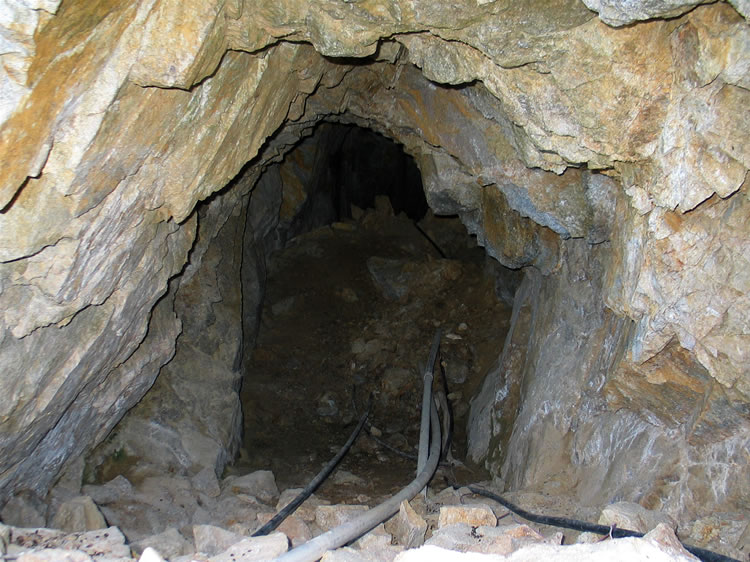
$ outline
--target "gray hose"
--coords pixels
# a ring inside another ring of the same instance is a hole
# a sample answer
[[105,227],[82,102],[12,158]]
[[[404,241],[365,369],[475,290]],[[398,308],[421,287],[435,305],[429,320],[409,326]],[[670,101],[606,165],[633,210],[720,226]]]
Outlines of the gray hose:
[[429,358],[423,374],[423,395],[421,415],[420,438],[418,451],[417,470],[417,476],[421,473],[427,461],[429,449],[430,421],[430,417],[432,398],[433,373],[439,347],[441,334],[440,328],[438,329],[434,337],[430,352]]
[[320,559],[326,551],[335,549],[358,538],[382,522],[394,515],[398,511],[402,501],[411,499],[426,486],[437,468],[440,456],[441,433],[439,417],[433,402],[430,409],[431,417],[431,442],[429,454],[424,470],[411,483],[389,499],[352,520],[333,529],[307,542],[277,558],[277,562],[312,562]]
[[275,529],[308,498],[331,473],[351,447],[364,426],[367,420],[372,403],[372,397],[371,395],[367,410],[362,416],[358,424],[343,447],[339,451],[335,457],[330,461],[323,468],[303,490],[287,505],[262,527],[253,533],[252,537],[262,536],[266,535]]

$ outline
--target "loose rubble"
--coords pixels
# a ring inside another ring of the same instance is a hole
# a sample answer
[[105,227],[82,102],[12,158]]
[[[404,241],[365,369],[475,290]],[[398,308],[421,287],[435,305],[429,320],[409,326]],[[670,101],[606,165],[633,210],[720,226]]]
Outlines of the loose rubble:
[[[154,490],[154,482],[126,485],[123,476],[102,486],[85,486],[90,495],[83,503],[108,512],[110,517],[119,516],[121,526],[74,533],[44,528],[26,528],[0,524],[0,555],[23,562],[62,560],[72,562],[118,562],[137,559],[143,562],[231,562],[270,560],[367,510],[367,506],[342,504],[328,505],[314,495],[276,531],[265,537],[251,537],[252,532],[265,523],[277,508],[284,506],[299,491],[291,489],[279,492],[272,473],[260,471],[239,478],[230,476],[216,486],[222,492],[214,498],[194,488],[187,490],[183,479],[174,478],[171,486],[166,476],[159,483],[164,490],[181,490],[195,494],[196,501],[188,506],[177,498],[153,497],[146,501],[143,490]],[[667,516],[633,504],[617,503],[602,510],[601,521],[635,521],[647,534],[643,538],[612,539],[601,537],[595,542],[564,545],[567,531],[526,523],[490,500],[474,496],[465,488],[447,488],[440,491],[429,490],[427,496],[420,495],[401,505],[398,513],[350,545],[327,553],[322,559],[327,562],[357,562],[390,560],[409,562],[449,560],[518,562],[543,559],[566,560],[628,560],[635,556],[649,556],[652,560],[682,562],[697,559],[682,547]],[[73,510],[59,510],[53,520],[65,526],[64,514],[77,521],[79,517]],[[239,505],[252,505],[252,511],[234,511]],[[147,528],[160,530],[143,538]],[[204,523],[208,512],[214,524]],[[104,500],[98,507],[92,498]],[[158,511],[155,503],[166,503]],[[168,514],[165,518],[151,517]]]

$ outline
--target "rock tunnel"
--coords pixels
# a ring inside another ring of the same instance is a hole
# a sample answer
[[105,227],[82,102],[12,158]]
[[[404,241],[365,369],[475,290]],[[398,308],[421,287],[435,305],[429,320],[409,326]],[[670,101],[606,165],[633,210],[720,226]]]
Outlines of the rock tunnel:
[[[27,497],[48,498],[62,482],[85,482],[92,467],[122,455],[148,470],[192,477],[207,469],[220,477],[241,450],[243,412],[240,395],[261,327],[270,256],[296,237],[351,217],[351,209],[373,206],[375,196],[389,196],[393,211],[454,218],[483,251],[497,297],[507,303],[507,322],[465,403],[465,461],[483,469],[500,488],[568,495],[589,506],[625,500],[666,512],[687,528],[721,514],[735,532],[721,546],[740,553],[750,506],[750,375],[749,178],[750,156],[750,34],[745,3],[655,2],[398,2],[209,2],[187,6],[168,0],[119,3],[48,0],[38,4],[0,2],[4,9],[0,120],[0,322],[0,507]],[[344,178],[358,177],[354,191],[330,189]],[[393,176],[374,187],[367,182],[381,167]],[[408,184],[420,186],[425,199],[404,196]]]

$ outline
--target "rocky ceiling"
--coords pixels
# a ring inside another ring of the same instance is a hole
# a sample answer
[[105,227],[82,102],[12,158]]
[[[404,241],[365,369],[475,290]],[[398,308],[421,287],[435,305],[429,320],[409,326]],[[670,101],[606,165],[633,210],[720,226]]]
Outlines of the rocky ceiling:
[[[1,0],[0,15],[0,209],[0,503],[21,488],[43,493],[67,463],[100,442],[153,385],[174,388],[186,365],[200,365],[227,388],[225,417],[171,432],[178,470],[224,466],[236,438],[236,386],[243,348],[253,344],[253,315],[262,294],[263,257],[271,231],[298,213],[301,195],[283,181],[280,158],[322,119],[366,126],[402,144],[420,167],[428,202],[436,213],[457,214],[500,264],[526,273],[515,299],[512,331],[472,408],[472,456],[515,487],[560,476],[581,497],[626,497],[688,517],[704,510],[750,510],[747,449],[750,444],[750,250],[748,184],[750,161],[750,7],[745,0],[726,2],[556,0],[552,2],[399,0],[215,1]],[[122,423],[139,435],[153,417],[166,416],[165,402],[145,400]],[[196,313],[198,302],[213,302],[210,316]],[[566,467],[559,475],[548,474],[551,465]]]

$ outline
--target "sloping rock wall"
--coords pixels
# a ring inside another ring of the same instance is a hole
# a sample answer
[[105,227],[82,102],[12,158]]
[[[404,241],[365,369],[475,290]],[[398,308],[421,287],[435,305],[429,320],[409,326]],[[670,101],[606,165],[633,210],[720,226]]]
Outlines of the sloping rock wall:
[[[517,411],[481,439],[491,443],[490,466],[514,486],[546,479],[540,450],[548,448],[584,482],[600,471],[625,474],[658,442],[665,453],[637,490],[601,474],[601,494],[658,497],[678,510],[700,503],[747,502],[748,492],[739,479],[748,442],[750,288],[747,221],[750,113],[750,33],[743,1],[697,6],[687,2],[452,2],[293,2],[185,2],[154,0],[123,2],[3,2],[0,126],[0,377],[0,501],[22,487],[44,492],[66,460],[97,444],[153,383],[159,369],[177,352],[200,364],[201,340],[190,332],[210,322],[207,316],[186,311],[191,300],[219,289],[223,303],[237,303],[237,289],[212,287],[210,270],[221,263],[240,276],[262,278],[262,266],[239,265],[240,249],[219,257],[196,232],[238,232],[245,218],[238,202],[200,216],[195,205],[228,185],[244,167],[247,185],[227,188],[227,202],[250,188],[259,174],[323,119],[364,125],[400,142],[421,168],[428,202],[436,213],[456,213],[502,265],[534,269],[530,298],[503,361],[513,362]],[[228,335],[217,376],[234,385],[242,343],[241,316],[233,309],[216,316]],[[486,390],[476,400],[475,412],[496,412],[501,395]],[[213,440],[225,448],[211,462],[231,454],[231,431],[218,425]],[[178,375],[177,364],[164,370],[163,386]],[[261,294],[261,284],[248,281],[247,293]],[[254,299],[243,302],[249,327]],[[189,297],[190,274],[199,288]]]

